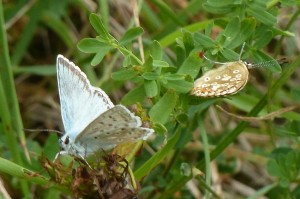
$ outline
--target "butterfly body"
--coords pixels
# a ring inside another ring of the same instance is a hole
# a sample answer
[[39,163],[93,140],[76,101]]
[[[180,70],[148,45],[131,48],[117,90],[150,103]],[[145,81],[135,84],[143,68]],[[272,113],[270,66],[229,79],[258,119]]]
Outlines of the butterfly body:
[[58,55],[57,60],[57,75],[62,118],[65,130],[65,134],[60,138],[59,142],[63,150],[60,154],[64,153],[78,157],[83,158],[90,156],[100,150],[110,150],[119,144],[131,141],[146,140],[154,131],[152,129],[141,127],[142,123],[140,118],[136,116],[125,107],[121,105],[117,105],[115,106],[105,92],[99,88],[91,86],[91,85],[85,74],[77,66],[62,55]]
[[234,94],[242,89],[246,84],[248,80],[249,72],[247,67],[247,63],[242,61],[237,61],[235,62],[230,62],[222,64],[219,68],[213,69],[207,72],[199,78],[194,82],[194,87],[191,92],[192,95],[203,97],[219,97]]

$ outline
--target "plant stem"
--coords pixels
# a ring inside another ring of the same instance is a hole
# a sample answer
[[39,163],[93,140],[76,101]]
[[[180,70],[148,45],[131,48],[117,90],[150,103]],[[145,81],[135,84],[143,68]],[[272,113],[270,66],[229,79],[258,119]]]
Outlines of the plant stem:
[[[14,161],[19,165],[23,165],[22,158],[21,160],[20,152],[15,135],[17,133],[20,139],[22,147],[26,147],[26,144],[21,117],[20,115],[18,102],[13,77],[12,68],[9,57],[8,46],[6,34],[4,17],[2,4],[2,0],[0,0],[0,50],[2,55],[0,58],[0,99],[1,109],[0,116],[3,121],[3,131],[5,132],[7,139],[9,143],[9,148],[12,153]],[[24,195],[27,196],[29,195],[29,187],[27,182],[21,179],[21,187]]]

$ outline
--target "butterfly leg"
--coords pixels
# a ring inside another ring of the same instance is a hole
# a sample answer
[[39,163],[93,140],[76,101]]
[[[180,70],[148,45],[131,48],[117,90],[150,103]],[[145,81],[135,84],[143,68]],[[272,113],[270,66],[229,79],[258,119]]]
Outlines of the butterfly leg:
[[88,163],[82,155],[78,154],[80,157],[86,164],[89,168],[93,170],[89,163]]
[[57,153],[53,161],[56,161],[59,156],[62,155],[68,155],[68,152],[66,151],[61,151]]
[[[68,155],[70,154],[66,151],[61,151],[57,153],[53,161],[55,162],[60,155]],[[84,157],[79,154],[78,154],[85,164],[91,169],[92,169],[92,168],[88,162],[86,161]]]

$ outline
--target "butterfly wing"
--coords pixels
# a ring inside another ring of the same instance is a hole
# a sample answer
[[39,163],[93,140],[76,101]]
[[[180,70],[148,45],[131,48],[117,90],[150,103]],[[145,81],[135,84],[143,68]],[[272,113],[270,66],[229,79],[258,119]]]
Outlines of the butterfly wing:
[[61,108],[61,113],[65,131],[71,138],[75,139],[76,136],[81,132],[94,120],[101,114],[114,106],[110,99],[104,91],[98,88],[92,86],[84,73],[80,69],[80,68],[63,56],[58,54],[56,67],[57,69],[57,74],[59,93]]
[[94,153],[100,149],[107,150],[111,149],[119,144],[132,141],[145,140],[155,131],[152,129],[141,127],[142,123],[140,117],[136,116],[125,107],[121,105],[117,105],[102,114],[86,127],[82,133],[76,138],[75,143],[84,147],[86,147],[86,154],[88,155]]
[[196,96],[207,97],[216,97],[234,94],[242,89],[246,85],[248,78],[249,72],[244,62],[230,62],[216,69],[214,69],[206,73],[201,77],[195,81],[193,90],[192,90],[191,94]]

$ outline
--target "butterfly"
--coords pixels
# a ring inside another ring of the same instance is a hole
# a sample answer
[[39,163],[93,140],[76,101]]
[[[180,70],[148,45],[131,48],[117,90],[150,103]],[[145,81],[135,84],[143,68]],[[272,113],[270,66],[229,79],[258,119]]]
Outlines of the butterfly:
[[[252,64],[241,60],[241,57],[245,43],[244,43],[241,49],[238,61],[224,63],[218,62],[213,61],[202,55],[205,59],[211,62],[216,64],[220,64],[221,66],[215,69],[209,71],[199,78],[194,82],[194,87],[191,92],[191,96],[192,95],[203,97],[219,97],[234,94],[242,90],[248,81],[249,73],[248,69],[251,68],[259,67],[263,66],[274,65],[275,60],[271,60],[257,64]],[[286,62],[283,59],[282,63]]]
[[102,89],[92,86],[84,73],[80,70],[81,69],[62,55],[57,55],[57,65],[56,63],[58,86],[62,119],[65,132],[59,140],[59,143],[62,149],[57,155],[62,154],[68,154],[83,159],[94,154],[101,149],[107,151],[122,143],[129,142],[134,142],[140,140],[146,140],[154,131],[153,129],[141,127],[142,122],[140,117],[136,116],[123,105],[114,105],[106,93]]
[[224,64],[220,67],[209,71],[199,78],[194,82],[194,87],[191,94],[196,96],[207,97],[216,97],[234,94],[238,92],[243,89],[246,84],[248,80],[249,72],[247,67],[247,63],[240,60],[236,62],[229,62]]

